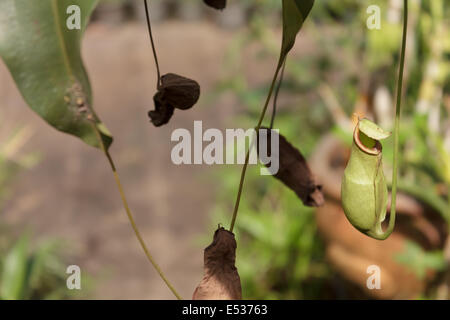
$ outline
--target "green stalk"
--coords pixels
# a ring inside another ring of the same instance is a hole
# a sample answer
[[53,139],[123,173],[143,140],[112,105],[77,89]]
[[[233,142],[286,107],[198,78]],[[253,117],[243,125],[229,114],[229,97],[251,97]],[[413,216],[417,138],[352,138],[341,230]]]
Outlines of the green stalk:
[[166,277],[161,269],[154,259],[146,245],[142,237],[136,224],[128,204],[121,182],[119,177],[114,163],[111,156],[108,151],[105,147],[99,131],[95,124],[96,123],[92,123],[93,128],[97,136],[100,145],[102,150],[107,158],[112,170],[121,198],[122,202],[128,218],[135,234],[138,240],[148,259],[154,268],[165,283],[178,300],[182,300],[181,296],[178,293],[173,286]]
[[282,67],[280,76],[278,82],[278,84],[275,90],[273,102],[272,117],[271,115],[270,127],[268,127],[272,130],[273,129],[275,117],[276,117],[277,107],[278,96],[280,91],[283,80],[285,67],[286,63],[286,57],[283,62],[283,66]]
[[390,218],[388,228],[384,232],[378,233],[371,233],[368,235],[380,240],[385,240],[393,232],[396,216],[396,203],[397,183],[399,155],[399,128],[401,112],[401,102],[403,86],[403,76],[405,56],[405,52],[407,33],[408,11],[408,1],[404,0],[404,6],[403,29],[401,53],[398,79],[397,86],[396,112],[395,116],[394,139],[393,169],[391,199],[391,205]]
[[[234,227],[239,207],[241,195],[242,195],[243,186],[249,159],[249,155],[252,147],[252,143],[246,155],[245,162],[242,169],[239,186],[238,192],[234,208],[230,229],[230,232],[233,232]],[[258,134],[272,95],[278,75],[283,65],[281,59],[280,59],[270,87],[269,92],[256,127],[255,126],[256,135]]]

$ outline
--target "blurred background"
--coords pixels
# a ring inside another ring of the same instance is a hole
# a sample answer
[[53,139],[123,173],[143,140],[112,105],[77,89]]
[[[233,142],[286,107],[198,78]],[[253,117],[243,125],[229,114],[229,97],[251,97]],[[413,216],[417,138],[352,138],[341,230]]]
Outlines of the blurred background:
[[[402,0],[317,0],[287,61],[284,81],[280,93],[275,128],[307,157],[314,172],[322,183],[327,203],[319,209],[305,207],[293,192],[271,177],[259,175],[259,167],[249,166],[235,232],[238,244],[237,261],[245,299],[449,299],[450,289],[450,117],[450,2],[443,0],[410,0],[405,76],[406,82],[400,133],[401,153],[397,222],[394,234],[386,241],[373,240],[355,231],[347,221],[340,206],[340,180],[349,155],[353,113],[373,119],[388,131],[393,129],[395,88],[401,40]],[[193,131],[193,120],[203,120],[203,128],[251,128],[255,125],[276,66],[281,38],[281,0],[230,0],[224,12],[214,11],[199,0],[149,0],[154,36],[162,73],[174,72],[199,81],[202,93],[199,103],[189,111],[176,113],[168,125],[156,128],[148,122],[147,111],[153,108],[156,72],[148,39],[143,0],[111,1],[103,0],[95,11],[83,41],[83,54],[94,92],[94,107],[115,138],[111,149],[138,225],[155,258],[184,298],[190,298],[203,273],[203,252],[219,223],[229,227],[241,169],[238,165],[208,166],[204,165],[176,166],[170,160],[172,131],[178,127]],[[149,264],[130,227],[106,161],[99,151],[51,128],[27,108],[4,64],[0,62],[0,296],[9,299],[47,299],[70,298],[107,299],[173,299],[172,295]],[[72,264],[80,266],[82,274],[82,290],[69,291],[66,287],[66,267]],[[375,264],[381,268],[381,290],[366,289],[367,267]],[[381,29],[370,30],[366,27],[367,7],[375,4],[381,8]],[[392,161],[392,138],[383,144],[385,175],[390,181]]]

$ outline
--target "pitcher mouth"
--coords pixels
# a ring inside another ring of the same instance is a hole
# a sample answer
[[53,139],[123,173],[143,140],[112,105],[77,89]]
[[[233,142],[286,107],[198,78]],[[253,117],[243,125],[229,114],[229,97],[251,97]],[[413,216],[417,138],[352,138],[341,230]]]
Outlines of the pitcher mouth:
[[355,129],[353,134],[353,138],[357,146],[364,152],[371,155],[378,155],[382,152],[382,147],[381,143],[377,140],[375,140],[375,146],[372,148],[365,146],[362,142],[360,138],[360,131],[357,124],[356,124]]

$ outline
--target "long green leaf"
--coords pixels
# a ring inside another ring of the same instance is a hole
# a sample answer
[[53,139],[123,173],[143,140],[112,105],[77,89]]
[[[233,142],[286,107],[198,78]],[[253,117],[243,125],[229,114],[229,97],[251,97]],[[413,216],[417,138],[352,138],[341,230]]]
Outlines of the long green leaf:
[[288,53],[292,48],[294,46],[296,37],[313,6],[315,0],[283,0],[282,4],[283,18],[283,33],[282,46],[280,54],[280,58],[279,67],[280,68]]
[[[29,106],[51,125],[58,130],[77,136],[89,145],[100,147],[94,128],[94,124],[98,128],[107,147],[112,143],[112,138],[106,128],[100,121],[93,110],[91,88],[80,53],[81,39],[87,25],[90,15],[97,4],[97,0],[41,0],[37,1],[23,0],[0,0],[0,55],[9,69],[21,93]],[[67,19],[72,15],[67,13],[67,8],[74,4],[80,7],[81,29],[69,30],[66,24]]]

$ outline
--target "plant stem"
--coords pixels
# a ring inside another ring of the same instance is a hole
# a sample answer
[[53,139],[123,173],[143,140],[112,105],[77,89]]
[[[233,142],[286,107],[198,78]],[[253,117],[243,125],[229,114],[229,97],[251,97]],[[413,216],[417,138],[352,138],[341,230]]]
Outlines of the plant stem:
[[390,218],[388,227],[385,232],[370,235],[380,240],[386,239],[393,231],[395,225],[396,213],[396,203],[397,181],[398,170],[399,154],[399,128],[401,112],[401,102],[403,86],[403,76],[407,33],[408,15],[408,0],[404,0],[404,6],[403,29],[401,53],[398,79],[397,86],[396,112],[395,116],[394,139],[393,168],[391,200],[391,207]]
[[408,13],[408,0],[404,0],[404,16],[403,27],[402,44],[399,70],[397,91],[396,112],[395,117],[394,140],[393,168],[391,200],[391,209],[389,225],[387,232],[392,231],[395,224],[396,204],[397,180],[398,173],[399,151],[399,129],[401,113],[401,102],[403,91],[403,77],[405,57],[406,43],[407,35]]
[[282,83],[284,75],[285,66],[286,62],[286,57],[284,61],[283,60],[283,65],[281,71],[281,72],[277,86],[275,90],[275,92],[273,102],[272,117],[271,115],[270,127],[271,131],[273,129],[274,121],[276,116],[277,106],[277,102],[279,93]]
[[116,183],[127,215],[136,236],[149,261],[160,276],[167,286],[172,292],[178,300],[182,300],[181,296],[178,293],[166,277],[161,269],[154,259],[146,245],[143,239],[135,222],[127,201],[121,182],[119,177],[114,163],[111,156],[105,146],[102,139],[99,131],[95,124],[96,123],[92,123],[93,128],[97,136],[101,148],[107,158],[112,170],[114,177]]
[[153,53],[154,58],[157,70],[157,89],[159,89],[161,82],[160,70],[158,60],[153,38],[152,33],[151,25],[148,7],[147,0],[144,0],[145,9],[146,15],[147,24]]
[[[246,155],[245,162],[242,169],[239,186],[238,192],[234,208],[230,229],[230,232],[233,232],[234,227],[237,216],[238,211],[243,188],[243,186],[249,159],[249,155],[252,147],[251,145]],[[276,80],[283,64],[279,63],[276,69],[270,88],[269,92],[256,127],[255,126],[256,136],[257,136],[263,120],[275,86]]]

